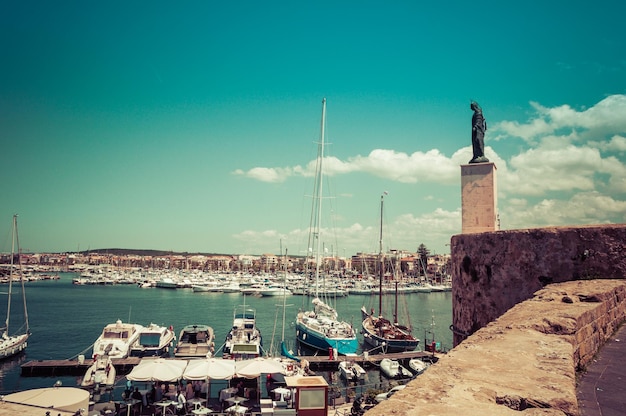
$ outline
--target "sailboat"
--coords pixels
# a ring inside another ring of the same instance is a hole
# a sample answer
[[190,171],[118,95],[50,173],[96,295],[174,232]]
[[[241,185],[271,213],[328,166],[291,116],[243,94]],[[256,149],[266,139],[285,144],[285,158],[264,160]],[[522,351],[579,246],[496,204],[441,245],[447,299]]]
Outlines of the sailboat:
[[383,292],[384,260],[382,244],[383,215],[384,193],[382,194],[380,205],[381,216],[380,223],[379,256],[379,279],[378,306],[379,312],[378,316],[374,316],[374,309],[369,314],[364,305],[361,310],[362,316],[362,333],[366,344],[374,350],[378,350],[386,353],[410,351],[415,350],[419,343],[419,339],[415,338],[411,333],[411,327],[398,323],[398,317],[397,306],[398,302],[397,283],[395,289],[395,306],[393,322],[383,316],[382,306]]
[[[8,287],[7,313],[4,327],[0,329],[2,333],[0,340],[0,359],[4,359],[16,355],[24,350],[27,346],[27,341],[30,335],[23,276],[21,269],[21,258],[19,246],[19,241],[17,221],[17,215],[14,215],[12,226],[12,242],[10,268],[10,273]],[[14,268],[15,250],[17,244],[17,255],[23,302],[25,323],[21,330],[11,336],[9,330],[9,326],[11,311],[12,288],[14,277]]]
[[339,320],[336,310],[319,298],[320,252],[321,239],[320,235],[321,223],[323,166],[325,138],[326,99],[322,100],[321,138],[318,147],[317,164],[314,188],[313,206],[311,219],[312,223],[310,229],[313,237],[316,241],[315,259],[315,297],[312,302],[314,306],[313,310],[299,312],[296,319],[296,335],[299,342],[312,348],[326,352],[332,351],[343,355],[356,353],[358,346],[356,334],[351,324]]

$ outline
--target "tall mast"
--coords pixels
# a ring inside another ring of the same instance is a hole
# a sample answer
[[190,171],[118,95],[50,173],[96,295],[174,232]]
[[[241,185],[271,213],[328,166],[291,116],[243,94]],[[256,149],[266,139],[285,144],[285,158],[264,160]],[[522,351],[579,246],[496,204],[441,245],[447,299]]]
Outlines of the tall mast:
[[[285,332],[284,334],[285,329],[285,325],[286,303],[286,299],[287,277],[287,253],[288,249],[286,247],[283,263],[284,274],[283,279],[284,279],[283,284],[285,290],[283,290],[283,303],[282,330],[281,339],[284,343]],[[281,253],[282,251],[282,243],[281,245]]]
[[323,163],[324,155],[325,133],[326,100],[323,97],[322,104],[321,131],[320,141],[318,144],[318,165],[316,181],[316,195],[314,195],[317,205],[317,209],[316,216],[317,214],[315,235],[317,240],[316,244],[315,265],[315,296],[318,297],[319,275],[320,253],[321,237],[320,239],[321,222],[323,182],[322,183],[323,175]]
[[11,249],[10,271],[9,278],[8,294],[7,311],[5,323],[5,333],[8,337],[9,333],[9,325],[11,305],[12,287],[13,278],[14,262],[16,234],[17,220],[17,214],[13,215],[12,229],[12,233],[11,240],[12,238]]
[[383,249],[383,242],[382,238],[383,228],[383,207],[384,195],[387,193],[385,191],[381,196],[380,209],[381,213],[380,218],[379,248],[379,260],[380,264],[379,265],[380,269],[379,274],[379,316],[383,316],[382,305],[383,283],[384,268]]
[[24,282],[24,277],[22,272],[21,255],[21,251],[20,247],[17,220],[17,213],[14,217],[15,225],[15,232],[16,242],[18,253],[18,267],[20,271],[20,278],[22,295],[24,312],[25,324],[25,333],[30,335],[28,316],[27,308],[25,291]]

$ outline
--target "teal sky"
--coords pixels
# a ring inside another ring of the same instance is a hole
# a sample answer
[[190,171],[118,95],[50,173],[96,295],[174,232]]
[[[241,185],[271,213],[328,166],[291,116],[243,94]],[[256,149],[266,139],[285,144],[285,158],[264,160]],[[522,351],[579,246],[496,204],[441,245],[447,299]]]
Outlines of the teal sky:
[[487,120],[486,155],[498,168],[499,209],[502,229],[574,224],[621,223],[626,221],[626,36],[623,21],[626,5],[620,1],[432,2],[399,1],[393,2],[165,2],[7,1],[0,3],[0,137],[3,143],[0,176],[6,186],[0,197],[0,251],[9,251],[11,215],[19,212],[21,247],[34,251],[69,251],[102,248],[136,248],[246,254],[278,253],[282,244],[292,255],[306,252],[312,188],[309,164],[316,157],[322,98],[327,98],[328,186],[323,244],[341,255],[378,249],[379,196],[386,191],[384,248],[415,250],[421,242],[436,253],[448,252],[450,236],[461,232],[460,166],[472,158],[469,100],[479,101]]

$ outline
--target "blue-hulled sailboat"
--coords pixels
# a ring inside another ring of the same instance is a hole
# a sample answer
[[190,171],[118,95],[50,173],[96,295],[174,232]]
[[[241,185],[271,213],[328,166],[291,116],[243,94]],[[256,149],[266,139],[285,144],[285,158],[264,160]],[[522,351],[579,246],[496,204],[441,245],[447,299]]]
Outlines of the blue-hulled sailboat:
[[318,290],[321,240],[320,236],[321,222],[323,165],[325,137],[326,99],[322,100],[321,138],[318,147],[317,163],[310,231],[311,237],[309,241],[309,247],[316,246],[315,255],[315,297],[312,302],[314,306],[313,310],[299,312],[296,319],[296,335],[299,342],[311,348],[327,352],[331,349],[338,354],[352,354],[356,353],[358,346],[356,334],[351,324],[338,319],[338,315],[335,309],[318,297]]

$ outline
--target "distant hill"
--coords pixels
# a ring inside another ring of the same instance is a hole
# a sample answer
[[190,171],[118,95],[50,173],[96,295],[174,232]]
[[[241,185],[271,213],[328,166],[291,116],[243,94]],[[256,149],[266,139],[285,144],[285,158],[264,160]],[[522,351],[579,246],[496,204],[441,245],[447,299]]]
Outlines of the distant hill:
[[132,249],[110,248],[104,249],[94,249],[80,252],[78,253],[83,255],[94,254],[108,254],[120,256],[127,255],[152,256],[155,257],[161,256],[180,255],[186,256],[193,255],[218,256],[231,256],[231,254],[213,253],[204,253],[196,252],[192,253],[186,252],[178,252],[147,249]]

